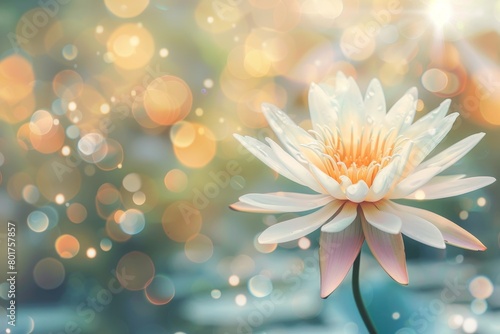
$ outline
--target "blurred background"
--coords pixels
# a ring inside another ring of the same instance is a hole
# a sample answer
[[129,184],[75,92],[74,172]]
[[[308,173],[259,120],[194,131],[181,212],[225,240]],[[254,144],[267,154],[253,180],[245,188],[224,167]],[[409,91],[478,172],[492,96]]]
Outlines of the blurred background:
[[[485,140],[448,172],[499,176],[500,102],[500,1],[304,0],[24,0],[0,1],[0,161],[1,278],[7,271],[6,237],[8,220],[17,222],[17,252],[16,327],[6,326],[9,283],[0,282],[0,331],[9,333],[157,333],[164,334],[227,333],[366,333],[351,296],[350,275],[326,301],[319,298],[318,232],[287,244],[261,246],[255,239],[266,226],[294,216],[235,213],[227,208],[243,193],[304,190],[280,177],[249,154],[231,137],[234,132],[261,138],[274,137],[260,111],[261,102],[270,102],[284,109],[300,125],[309,129],[307,95],[310,82],[331,82],[338,70],[354,77],[364,93],[370,78],[381,79],[389,106],[414,85],[420,93],[417,118],[436,107],[444,98],[452,98],[451,110],[461,115],[447,138],[437,151],[475,132],[486,132]],[[476,235],[489,249],[478,253],[451,247],[439,250],[405,239],[410,285],[402,287],[385,274],[367,249],[363,250],[361,280],[363,297],[380,333],[500,333],[500,285],[498,184],[460,197],[414,204],[445,216]]]

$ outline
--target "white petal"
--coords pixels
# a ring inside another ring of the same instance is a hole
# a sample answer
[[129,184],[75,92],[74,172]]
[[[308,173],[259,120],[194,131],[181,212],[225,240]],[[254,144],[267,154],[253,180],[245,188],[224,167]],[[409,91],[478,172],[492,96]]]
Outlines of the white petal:
[[382,211],[373,204],[368,202],[360,204],[365,218],[368,222],[379,230],[391,234],[396,234],[400,233],[402,224],[401,219],[397,216],[391,213]]
[[377,124],[382,120],[386,113],[386,104],[383,89],[378,79],[372,79],[367,89],[365,96],[364,102],[366,111],[367,121],[368,124]]
[[304,236],[319,228],[322,224],[329,220],[337,211],[339,209],[343,202],[339,201],[335,201],[312,213],[311,214],[295,218],[282,222],[276,224],[266,229],[258,238],[259,243],[264,244],[279,243],[294,240]]
[[355,184],[351,185],[346,188],[345,194],[348,199],[353,202],[358,203],[363,202],[366,197],[368,193],[369,189],[365,181],[361,180]]
[[384,124],[385,128],[388,129],[395,128],[398,133],[403,131],[410,126],[415,114],[418,97],[417,89],[414,87],[407,91],[408,92],[393,105],[385,117]]
[[353,138],[359,138],[361,131],[361,125],[365,123],[365,109],[362,96],[358,86],[352,77],[347,78],[347,86],[344,91],[344,87],[340,87],[344,94],[339,114],[339,128],[344,138],[348,138],[352,135]]
[[431,180],[434,176],[440,172],[440,167],[433,167],[422,170],[414,172],[398,183],[392,192],[388,196],[389,198],[394,199],[405,197],[414,192],[422,186]]
[[306,160],[302,157],[304,152],[301,145],[310,143],[316,140],[306,131],[294,123],[282,110],[271,104],[263,103],[262,106],[262,110],[269,124],[281,142],[292,156],[298,160]]
[[301,181],[301,184],[303,184],[315,191],[320,193],[324,193],[326,192],[316,180],[308,169],[307,169],[291,156],[286,152],[277,144],[269,138],[266,138],[266,140],[269,144],[275,155],[290,172],[297,179]]
[[406,265],[404,246],[401,234],[389,234],[381,231],[367,222],[362,214],[361,219],[364,235],[370,249],[374,256],[385,271],[396,281],[401,284],[408,284],[408,277]]
[[329,222],[322,226],[321,231],[324,232],[328,232],[332,233],[335,232],[339,232],[343,230],[351,224],[357,216],[357,204],[347,201],[344,205],[339,213]]
[[414,138],[423,132],[427,131],[428,129],[435,128],[438,123],[443,119],[447,112],[451,103],[451,99],[447,99],[441,103],[439,107],[428,113],[422,117],[409,127],[404,133],[405,136],[412,138]]
[[337,113],[332,103],[333,101],[332,97],[327,94],[322,88],[314,83],[312,83],[309,90],[308,100],[312,123],[313,127],[316,131],[320,131],[321,127],[327,127],[333,129],[337,126],[338,118]]
[[481,177],[474,177],[456,180],[451,182],[445,182],[435,183],[421,187],[420,189],[410,195],[405,197],[407,199],[434,199],[445,198],[459,195],[473,191],[484,187],[496,181],[494,177]]
[[340,232],[334,233],[321,232],[319,253],[320,257],[321,287],[321,297],[326,298],[338,287],[349,271],[355,259],[359,253],[364,240],[361,224],[358,222],[354,222],[345,229]]
[[341,181],[340,183],[341,189],[345,190],[346,189],[351,185],[352,185],[352,181],[351,180],[348,176],[344,175],[342,175],[339,177]]
[[383,205],[382,209],[391,212],[399,217],[402,221],[401,232],[407,236],[415,240],[432,247],[443,249],[446,247],[442,234],[436,226],[424,219],[416,215],[410,213],[405,210],[406,207],[392,202],[386,201]]
[[431,167],[440,167],[440,172],[443,171],[454,164],[459,160],[477,145],[482,138],[484,137],[485,133],[477,133],[466,138],[456,143],[438,154],[432,158],[424,162],[417,167],[417,171]]
[[229,207],[234,210],[243,212],[262,213],[277,213],[282,212],[284,211],[280,211],[265,209],[242,202],[238,202],[231,204]]
[[381,199],[388,193],[392,186],[394,182],[399,176],[397,173],[400,168],[400,164],[402,161],[400,156],[396,156],[393,160],[388,166],[379,171],[372,184],[368,193],[366,200],[370,202],[375,202]]
[[331,196],[318,194],[303,194],[299,193],[277,192],[279,193],[253,194],[253,193],[244,195],[239,198],[240,201],[259,208],[281,212],[300,212],[315,209],[323,206],[334,200]]
[[399,206],[404,207],[404,211],[419,216],[435,225],[441,232],[445,241],[449,244],[455,245],[455,246],[471,250],[485,250],[486,248],[477,238],[467,231],[444,217],[432,212],[425,210],[408,206]]
[[409,140],[405,143],[400,145],[403,145],[401,150],[397,153],[401,158],[398,169],[397,169],[395,177],[395,183],[405,177],[411,172],[412,172],[413,168],[410,169],[409,163],[408,162],[414,145],[412,141],[410,140]]
[[347,198],[341,188],[340,184],[334,179],[328,175],[327,175],[313,164],[310,164],[310,169],[313,174],[325,190],[332,196],[337,199],[343,200]]
[[439,184],[443,183],[447,183],[461,179],[462,179],[467,175],[463,174],[457,174],[453,175],[442,175],[433,177],[430,181],[426,183],[426,186],[431,185]]
[[276,156],[270,147],[251,137],[246,136],[246,137],[236,134],[234,136],[244,147],[265,164],[276,172],[292,181],[302,185],[305,185],[289,171]]
[[434,127],[428,129],[415,138],[413,139],[414,143],[413,149],[410,158],[408,162],[408,167],[411,171],[417,167],[437,145],[441,142],[451,129],[455,121],[458,116],[458,113],[454,113],[447,116]]

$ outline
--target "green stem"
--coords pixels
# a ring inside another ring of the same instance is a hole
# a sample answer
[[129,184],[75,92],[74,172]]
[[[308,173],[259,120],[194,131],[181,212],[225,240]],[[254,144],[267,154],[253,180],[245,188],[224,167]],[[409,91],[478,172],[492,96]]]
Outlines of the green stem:
[[359,281],[359,274],[360,264],[361,250],[355,260],[353,265],[352,284],[353,293],[357,308],[364,323],[367,329],[370,334],[376,334],[377,332],[373,324],[365,306],[362,299],[360,290]]

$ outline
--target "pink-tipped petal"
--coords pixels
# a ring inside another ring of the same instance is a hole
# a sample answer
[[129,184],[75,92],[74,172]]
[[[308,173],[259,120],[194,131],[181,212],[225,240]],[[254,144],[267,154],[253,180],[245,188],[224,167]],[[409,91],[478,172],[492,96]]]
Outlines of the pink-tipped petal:
[[486,248],[476,237],[467,231],[446,218],[432,212],[425,210],[408,206],[399,205],[406,212],[419,216],[435,225],[441,232],[446,243],[466,249],[478,251],[484,251]]
[[361,214],[361,219],[364,235],[370,249],[374,256],[385,271],[397,282],[404,285],[408,284],[408,275],[406,265],[404,246],[401,234],[389,234],[381,231],[367,222],[365,218]]
[[321,232],[319,253],[320,257],[321,296],[323,298],[327,297],[338,287],[349,271],[354,261],[361,249],[364,239],[360,222],[356,221],[340,232],[333,233]]
[[402,223],[399,217],[391,213],[382,211],[373,204],[368,202],[361,203],[361,207],[364,215],[368,223],[377,228],[377,229],[390,234],[399,234],[401,230]]
[[271,226],[264,230],[258,238],[259,243],[263,244],[267,244],[287,242],[304,236],[314,231],[331,218],[336,213],[343,203],[340,201],[335,201],[312,213],[307,215],[291,219]]
[[386,201],[382,205],[382,209],[390,212],[398,216],[402,221],[401,233],[413,239],[429,246],[442,249],[446,248],[444,239],[439,229],[433,224],[419,216],[410,213],[406,211],[404,206],[392,202]]

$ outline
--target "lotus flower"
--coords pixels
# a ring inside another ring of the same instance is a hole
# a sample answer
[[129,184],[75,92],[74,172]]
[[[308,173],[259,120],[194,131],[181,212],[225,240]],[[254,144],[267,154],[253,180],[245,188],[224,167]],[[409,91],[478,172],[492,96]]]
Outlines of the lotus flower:
[[271,104],[263,104],[262,109],[267,120],[281,142],[282,147],[269,138],[263,143],[251,137],[235,134],[236,139],[255,156],[276,172],[294,182],[311,189],[316,194],[288,192],[243,195],[231,208],[240,211],[264,213],[297,212],[316,211],[268,227],[258,238],[259,243],[281,243],[300,238],[321,227],[320,246],[321,297],[325,298],[337,288],[349,271],[365,240],[374,256],[385,271],[399,284],[408,284],[408,278],[402,234],[432,247],[445,248],[445,243],[471,250],[486,250],[485,246],[471,234],[444,217],[429,211],[396,203],[397,199],[424,200],[438,199],[464,194],[491,184],[495,179],[491,177],[465,177],[465,175],[438,175],[459,160],[481,140],[485,133],[477,133],[462,140],[429,159],[424,160],[450,130],[459,113],[446,114],[450,105],[450,100],[443,101],[440,106],[413,123],[417,101],[417,90],[413,87],[386,112],[384,93],[378,80],[372,80],[363,99],[355,80],[338,73],[335,86],[311,84],[308,97],[313,129],[307,132],[298,126],[281,110]]

